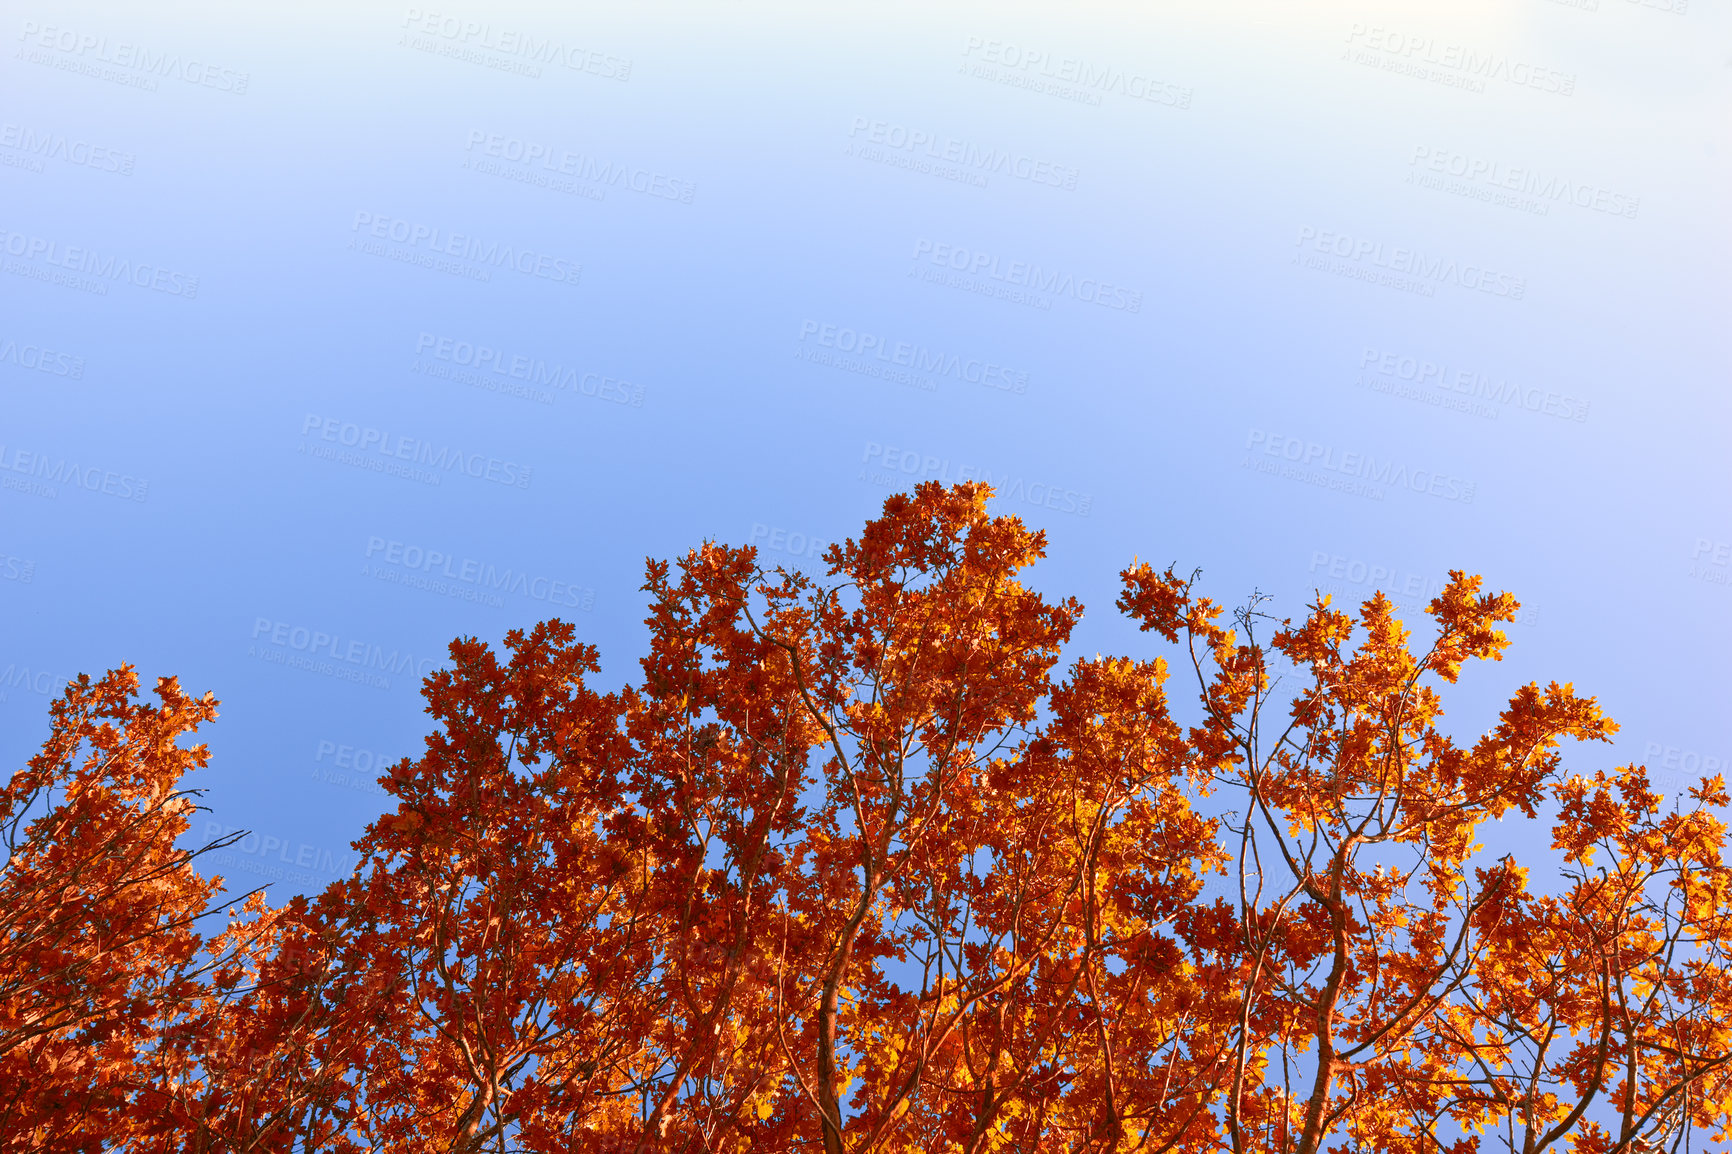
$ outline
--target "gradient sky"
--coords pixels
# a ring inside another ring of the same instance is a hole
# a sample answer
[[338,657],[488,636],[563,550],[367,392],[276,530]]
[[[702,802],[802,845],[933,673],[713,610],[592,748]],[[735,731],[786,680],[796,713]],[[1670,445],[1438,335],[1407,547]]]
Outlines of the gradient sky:
[[0,36],[0,750],[16,764],[43,739],[49,700],[67,676],[127,662],[223,700],[204,785],[217,824],[260,831],[226,867],[283,892],[321,887],[381,800],[373,764],[417,751],[424,727],[417,681],[458,633],[488,638],[558,613],[600,647],[608,685],[630,677],[643,646],[642,564],[711,538],[762,545],[773,563],[855,531],[892,490],[928,477],[992,479],[1001,509],[1048,531],[1051,555],[1031,579],[1090,607],[1075,652],[1150,650],[1112,609],[1117,573],[1132,557],[1196,568],[1229,604],[1258,589],[1290,615],[1318,588],[1355,601],[1380,584],[1416,608],[1452,566],[1478,572],[1525,603],[1508,659],[1463,681],[1454,720],[1476,731],[1521,680],[1573,680],[1624,725],[1616,748],[1578,751],[1581,769],[1645,760],[1665,777],[1732,759],[1732,490],[1727,279],[1732,12],[1706,0],[1094,5],[733,3],[150,5],[7,1]]

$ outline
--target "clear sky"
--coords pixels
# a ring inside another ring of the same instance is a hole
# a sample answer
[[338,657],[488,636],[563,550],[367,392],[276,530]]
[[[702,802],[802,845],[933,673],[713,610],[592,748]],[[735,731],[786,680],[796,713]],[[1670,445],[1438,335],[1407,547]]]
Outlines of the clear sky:
[[128,662],[223,700],[204,780],[216,824],[260,831],[227,867],[236,879],[318,889],[380,803],[375,766],[420,749],[418,680],[459,632],[488,638],[557,613],[600,647],[609,685],[633,674],[643,642],[642,564],[714,536],[788,563],[857,528],[890,491],[927,477],[991,479],[1008,511],[1049,532],[1051,555],[1033,580],[1090,607],[1075,651],[1150,651],[1110,606],[1131,557],[1202,568],[1212,593],[1232,603],[1258,588],[1293,615],[1317,587],[1355,601],[1380,585],[1417,609],[1452,566],[1483,573],[1526,605],[1508,661],[1465,682],[1455,719],[1471,730],[1522,680],[1573,680],[1624,724],[1617,749],[1582,751],[1583,769],[1644,759],[1665,777],[1732,758],[1732,435],[1727,276],[1732,13],[1702,0],[1072,5],[727,3],[154,5],[9,0],[0,37],[0,752],[16,764],[43,738],[49,699],[68,675]]

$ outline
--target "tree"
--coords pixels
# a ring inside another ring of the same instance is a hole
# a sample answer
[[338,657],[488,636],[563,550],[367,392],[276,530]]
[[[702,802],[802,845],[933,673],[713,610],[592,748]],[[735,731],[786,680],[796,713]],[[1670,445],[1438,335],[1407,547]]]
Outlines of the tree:
[[200,922],[235,903],[212,901],[222,888],[221,878],[206,879],[193,869],[197,859],[230,843],[238,834],[191,849],[178,847],[201,792],[181,787],[181,778],[208,761],[206,747],[179,743],[217,715],[213,697],[188,697],[172,677],[157,680],[157,705],[140,703],[136,673],[125,665],[96,680],[80,675],[51,706],[51,732],[39,753],[0,790],[0,828],[4,829],[5,859],[0,872],[0,1150],[100,1151],[148,1129],[153,1111],[145,1105],[152,1070],[207,989],[205,982],[247,948],[244,935],[223,933],[209,950]]
[[[1123,662],[1079,663],[1063,685],[1049,676],[1081,608],[1073,600],[1051,605],[1016,579],[1045,549],[1042,535],[986,513],[984,486],[928,487],[886,501],[883,517],[826,556],[832,582],[755,568],[753,550],[708,546],[686,557],[677,580],[664,562],[649,565],[653,612],[644,691],[632,697],[631,732],[643,759],[640,792],[675,915],[665,973],[672,994],[644,1136],[706,1149],[810,1143],[827,1151],[1028,1145],[1058,1119],[1082,1135],[1123,1130],[1122,1102],[1096,1105],[1084,1065],[1105,1062],[1112,1083],[1111,1026],[1183,979],[1170,942],[1156,948],[1152,928],[1198,890],[1197,863],[1215,853],[1209,825],[1195,817],[1169,779],[1178,731],[1164,720],[1157,667]],[[1037,709],[1052,696],[1055,719],[1041,727]]]
[[342,1046],[323,1045],[316,1055],[331,1087],[340,1070],[341,1100],[321,1094],[306,1106],[337,1117],[357,1148],[380,1151],[482,1151],[514,1142],[533,1149],[566,1149],[619,1129],[635,1112],[620,1090],[662,996],[651,969],[657,913],[646,903],[645,864],[622,812],[621,773],[628,761],[615,698],[587,690],[583,677],[597,669],[594,648],[574,643],[570,625],[554,622],[507,635],[508,664],[473,639],[452,643],[452,667],[427,678],[428,711],[441,724],[420,760],[400,762],[382,782],[399,803],[354,843],[362,858],[354,877],[333,885],[304,911],[305,939],[321,963],[320,1016],[342,1029]]
[[[503,654],[466,637],[423,688],[437,730],[382,780],[395,805],[363,831],[354,875],[274,910],[254,902],[207,940],[195,924],[215,891],[172,846],[191,803],[177,783],[204,755],[173,740],[215,712],[162,681],[163,709],[130,706],[129,670],[69,690],[48,746],[14,782],[7,814],[40,813],[0,879],[8,904],[0,1062],[43,1061],[50,1077],[14,1095],[3,1141],[17,1148],[266,1151],[1128,1151],[1168,1154],[1256,1151],[1646,1151],[1732,1137],[1732,876],[1723,863],[1725,788],[1713,778],[1667,809],[1639,767],[1568,774],[1563,742],[1606,742],[1617,727],[1569,684],[1525,685],[1466,742],[1443,730],[1443,698],[1470,662],[1499,659],[1516,600],[1453,572],[1418,647],[1380,593],[1349,616],[1320,596],[1299,622],[1270,620],[1255,597],[1230,618],[1187,577],[1133,562],[1118,607],[1165,643],[1167,653],[1060,661],[1083,609],[1025,584],[1045,537],[987,509],[988,487],[926,485],[890,498],[860,536],[830,548],[823,576],[760,567],[755,550],[707,543],[674,562],[647,562],[648,650],[631,685],[597,693],[598,655],[558,620],[506,635]],[[1516,828],[1551,834],[1550,851],[1518,862]],[[1168,656],[1196,683],[1196,704],[1171,701]],[[81,740],[104,752],[74,773],[70,751]],[[63,803],[43,791],[76,778]]]
[[1664,812],[1642,766],[1628,766],[1558,783],[1553,848],[1563,852],[1562,893],[1525,895],[1506,914],[1507,927],[1487,953],[1476,998],[1451,1016],[1445,1037],[1464,1083],[1476,1087],[1463,1101],[1463,1111],[1501,1122],[1509,1149],[1535,1154],[1571,1139],[1578,1150],[1671,1150],[1698,1129],[1724,1143],[1732,1090],[1732,970],[1728,957],[1732,875],[1721,858],[1727,826],[1710,811],[1732,803],[1717,776],[1690,789],[1690,805]]
[[[1239,1045],[1232,1085],[1222,1104],[1232,1148],[1316,1152],[1334,1135],[1363,1150],[1478,1149],[1477,1132],[1502,1129],[1508,1147],[1529,1154],[1565,1140],[1580,1151],[1653,1150],[1689,1122],[1727,1134],[1726,1072],[1732,1037],[1721,1025],[1727,993],[1727,876],[1719,856],[1726,827],[1703,806],[1728,802],[1717,779],[1694,791],[1694,810],[1661,817],[1643,772],[1632,766],[1612,778],[1563,774],[1560,741],[1608,741],[1617,726],[1567,684],[1521,686],[1491,728],[1465,748],[1440,731],[1441,685],[1455,682],[1467,660],[1498,660],[1509,641],[1496,627],[1520,609],[1511,594],[1480,594],[1481,581],[1457,571],[1428,609],[1437,634],[1417,655],[1381,592],[1362,605],[1356,622],[1320,598],[1300,627],[1284,621],[1266,646],[1256,643],[1257,602],[1235,614],[1245,639],[1217,623],[1222,611],[1173,572],[1127,568],[1120,608],[1186,651],[1199,685],[1202,716],[1188,740],[1217,782],[1241,797],[1231,828],[1238,868]],[[1531,821],[1554,802],[1553,848],[1564,850],[1565,894],[1533,894],[1512,855],[1487,863],[1475,838],[1484,823],[1515,811]],[[1272,671],[1279,660],[1303,680],[1288,697],[1275,695]],[[1599,1096],[1619,1123],[1611,1134],[1591,1111]],[[1611,868],[1589,873],[1596,846],[1611,857]]]

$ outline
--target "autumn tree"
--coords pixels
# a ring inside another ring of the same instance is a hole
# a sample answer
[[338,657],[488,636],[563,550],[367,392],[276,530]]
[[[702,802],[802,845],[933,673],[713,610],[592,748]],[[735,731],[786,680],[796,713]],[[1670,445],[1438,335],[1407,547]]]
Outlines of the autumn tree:
[[1617,727],[1569,684],[1521,685],[1497,714],[1444,729],[1444,699],[1470,664],[1500,659],[1516,600],[1453,572],[1417,641],[1380,593],[1347,614],[1320,595],[1298,622],[1272,619],[1257,598],[1230,615],[1189,576],[1132,563],[1118,608],[1165,644],[1161,652],[1064,660],[1082,606],[1029,585],[1045,536],[988,509],[988,486],[924,484],[827,552],[821,574],[763,568],[754,549],[711,543],[646,568],[648,646],[637,677],[602,693],[599,655],[559,620],[507,634],[502,651],[463,637],[423,689],[434,728],[424,752],[381,777],[392,806],[362,832],[354,875],[275,908],[247,902],[220,928],[201,923],[219,890],[176,845],[195,797],[179,783],[205,754],[177,742],[215,710],[160,681],[161,707],[137,706],[129,669],[69,688],[48,743],[0,800],[12,832],[0,893],[0,1149],[282,1152],[580,1151],[1067,1152],[1643,1152],[1732,1137],[1732,891],[1717,778],[1667,805],[1638,766],[1570,773],[1565,743],[1606,743]]
[[637,1110],[624,1088],[663,996],[653,970],[659,912],[646,904],[645,861],[630,828],[620,777],[629,760],[615,698],[588,690],[583,679],[597,669],[594,649],[574,642],[570,625],[552,621],[506,637],[507,663],[474,639],[452,643],[452,667],[429,675],[424,692],[438,728],[420,759],[399,762],[381,782],[398,803],[354,843],[362,858],[353,877],[334,884],[305,908],[298,939],[318,965],[317,1005],[288,1007],[296,1016],[310,1011],[330,1024],[309,1055],[342,1077],[299,1108],[340,1122],[330,1141],[369,1151],[478,1151],[511,1148],[567,1150],[619,1129]]
[[1439,1039],[1461,1078],[1457,1113],[1497,1130],[1506,1148],[1526,1154],[1560,1148],[1596,1151],[1670,1151],[1695,1134],[1726,1143],[1732,1096],[1732,874],[1723,859],[1727,827],[1714,811],[1732,804],[1717,776],[1692,787],[1686,805],[1664,807],[1641,766],[1567,777],[1551,787],[1556,804],[1552,846],[1563,858],[1558,887],[1511,900],[1478,972],[1472,997],[1452,1008]]
[[150,1129],[157,1111],[149,1090],[211,978],[249,948],[250,938],[230,926],[207,941],[202,927],[234,903],[219,900],[223,882],[196,872],[197,859],[228,844],[234,835],[191,848],[180,846],[201,793],[181,780],[209,760],[205,746],[181,742],[217,715],[213,697],[189,697],[172,677],[156,681],[156,705],[139,701],[137,674],[123,665],[99,679],[79,676],[50,707],[51,731],[41,750],[0,789],[0,820],[5,858],[0,873],[0,1150],[92,1151],[110,1148]]
[[[988,515],[985,486],[930,486],[887,500],[882,518],[829,552],[825,578],[757,568],[754,551],[706,545],[679,566],[650,563],[651,647],[643,692],[632,696],[631,732],[643,758],[643,797],[677,914],[665,971],[677,998],[658,1030],[660,1067],[645,1138],[701,1149],[818,1145],[825,1150],[1034,1148],[1058,1124],[1087,1144],[1126,1130],[1122,1102],[1152,1103],[1120,1086],[1099,1101],[1085,1066],[1132,1084],[1162,1046],[1112,1056],[1108,1021],[1142,1012],[1183,1017],[1149,993],[1184,982],[1174,946],[1152,931],[1198,891],[1198,863],[1216,853],[1208,824],[1194,817],[1172,779],[1179,733],[1165,718],[1157,666],[1112,661],[1080,662],[1062,684],[1051,673],[1081,609],[1072,599],[1052,605],[1017,579],[1044,551],[1044,539],[1013,518]],[[1188,1125],[1209,1129],[1205,1095],[1192,1094]],[[1154,1030],[1169,1042],[1181,1032],[1165,1021]]]
[[330,940],[320,943],[305,900],[297,896],[276,909],[252,908],[209,942],[206,952],[222,958],[142,1074],[132,1138],[123,1148],[145,1151],[226,1152],[245,1154],[307,1150],[356,1152],[362,1149],[348,1129],[354,1088],[344,1056],[355,1052],[369,1025],[331,1001]]
[[[1194,592],[1194,580],[1141,565],[1125,570],[1121,609],[1180,648],[1199,685],[1200,718],[1187,739],[1217,788],[1238,796],[1228,847],[1237,861],[1238,1046],[1233,1081],[1221,1104],[1231,1148],[1314,1153],[1336,1138],[1359,1150],[1476,1150],[1485,1131],[1526,1154],[1566,1142],[1576,1151],[1649,1150],[1685,1125],[1722,1127],[1732,1036],[1724,1030],[1728,896],[1720,852],[1726,828],[1703,805],[1727,803],[1717,780],[1696,791],[1694,809],[1662,816],[1639,768],[1586,779],[1562,770],[1562,741],[1607,742],[1617,726],[1568,684],[1523,685],[1476,741],[1460,745],[1441,730],[1442,692],[1470,661],[1500,659],[1518,602],[1457,571],[1427,609],[1435,631],[1418,653],[1381,592],[1349,617],[1321,596],[1301,625],[1285,620],[1260,644],[1257,601],[1235,614],[1236,631],[1221,625],[1222,607]],[[1485,824],[1515,813],[1531,822],[1553,813],[1553,848],[1564,850],[1564,894],[1530,893],[1527,872],[1510,854],[1488,861],[1477,838]],[[1617,1121],[1609,1132],[1593,1110],[1597,1099]],[[1591,870],[1597,849],[1610,863]],[[1282,674],[1297,684],[1278,693]]]

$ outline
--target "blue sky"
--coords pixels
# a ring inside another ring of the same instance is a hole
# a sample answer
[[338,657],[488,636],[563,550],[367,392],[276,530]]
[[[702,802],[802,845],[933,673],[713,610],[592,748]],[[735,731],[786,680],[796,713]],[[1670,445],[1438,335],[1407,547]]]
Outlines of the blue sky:
[[1316,587],[1355,600],[1380,584],[1416,607],[1453,566],[1483,573],[1527,605],[1508,659],[1463,687],[1461,724],[1481,723],[1517,682],[1560,678],[1598,696],[1624,727],[1616,749],[1581,751],[1584,769],[1635,759],[1681,772],[1732,757],[1726,713],[1732,621],[1727,305],[1727,12],[1686,0],[1515,0],[1503,4],[1111,5],[843,4],[819,13],[771,4],[401,5],[9,4],[0,94],[0,747],[16,763],[43,737],[49,695],[66,676],[127,661],[223,699],[206,786],[215,823],[260,830],[246,865],[313,889],[381,803],[366,770],[420,745],[418,677],[460,632],[488,637],[560,613],[601,648],[606,682],[630,677],[642,645],[642,564],[711,538],[761,544],[775,562],[855,530],[893,489],[927,478],[985,477],[1052,545],[1035,583],[1090,606],[1075,651],[1145,651],[1112,607],[1117,573],[1133,556],[1195,568],[1230,603],[1258,588],[1295,615]]

